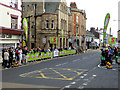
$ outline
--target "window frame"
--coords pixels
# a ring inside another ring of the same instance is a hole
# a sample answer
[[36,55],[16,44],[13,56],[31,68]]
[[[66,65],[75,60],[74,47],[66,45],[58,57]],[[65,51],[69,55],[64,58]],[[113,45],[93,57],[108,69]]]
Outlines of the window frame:
[[[49,20],[46,20],[46,29],[49,29]],[[47,21],[48,21],[48,22],[47,23]]]
[[79,16],[77,14],[76,18],[76,22],[79,23]]
[[[13,0],[11,0],[11,7],[14,8],[18,9],[18,0],[14,0],[15,2],[14,4]],[[14,6],[13,7],[13,5],[14,5]]]
[[55,20],[52,20],[51,27],[51,29],[54,29],[55,22],[53,21]]
[[[11,15],[11,30],[12,29],[18,29],[18,16],[14,15]],[[13,20],[12,19],[15,19],[16,20],[15,27],[16,28],[13,28],[13,21],[12,23]]]

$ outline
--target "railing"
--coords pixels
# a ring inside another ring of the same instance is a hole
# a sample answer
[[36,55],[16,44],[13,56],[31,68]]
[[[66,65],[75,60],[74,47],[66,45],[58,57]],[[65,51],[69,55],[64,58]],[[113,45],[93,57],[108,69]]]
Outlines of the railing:
[[[45,52],[35,53],[31,53],[27,54],[27,61],[31,61],[45,59],[54,57],[61,56],[71,55],[76,53],[76,50],[62,50],[64,51],[59,51],[49,52],[43,53]],[[55,54],[56,54],[56,55],[55,56]]]

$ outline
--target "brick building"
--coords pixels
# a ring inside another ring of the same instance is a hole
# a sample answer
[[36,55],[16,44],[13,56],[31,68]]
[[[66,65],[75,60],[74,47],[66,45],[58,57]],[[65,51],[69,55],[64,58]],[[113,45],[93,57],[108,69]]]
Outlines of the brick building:
[[[86,32],[86,14],[84,10],[82,10],[78,9],[76,3],[75,2],[71,2],[70,6],[72,14],[73,21],[72,22],[72,36],[73,36],[72,40],[73,46],[80,46],[85,47],[85,44],[86,40],[85,42]],[[78,40],[75,40],[76,39]]]

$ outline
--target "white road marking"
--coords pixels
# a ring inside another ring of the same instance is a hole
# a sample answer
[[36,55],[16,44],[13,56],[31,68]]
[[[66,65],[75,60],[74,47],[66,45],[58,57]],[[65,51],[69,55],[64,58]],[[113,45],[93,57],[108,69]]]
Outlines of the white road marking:
[[73,82],[70,84],[75,84],[77,82]]
[[96,77],[96,75],[93,75],[93,77]]
[[21,76],[33,73],[38,71],[48,69],[46,68],[38,70],[37,70],[30,72],[18,75]]
[[84,85],[85,86],[89,83],[86,82],[82,84]]
[[67,64],[67,63],[68,62],[56,65],[54,66],[61,66]]
[[84,76],[80,76],[80,78],[84,78]]
[[77,59],[75,60],[71,61],[74,62],[81,60],[79,59]]
[[80,81],[82,79],[77,79],[74,81]]
[[84,76],[87,76],[87,74],[84,74]]
[[83,80],[88,81],[90,79],[85,79]]
[[79,86],[78,89],[83,89],[85,87],[83,86]]
[[68,88],[72,85],[67,85],[69,86],[65,86],[65,88]]
[[57,64],[59,65],[55,65],[57,66],[61,66],[61,64]]

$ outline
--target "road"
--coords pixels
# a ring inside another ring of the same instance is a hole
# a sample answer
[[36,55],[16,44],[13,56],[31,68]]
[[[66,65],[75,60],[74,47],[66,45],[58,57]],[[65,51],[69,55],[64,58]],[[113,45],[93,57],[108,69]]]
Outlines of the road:
[[[111,90],[118,88],[118,65],[116,64],[112,65],[113,68],[111,69],[107,69],[104,67],[99,66],[100,62],[100,50],[93,50],[95,51],[88,52],[81,54],[74,55],[62,57],[57,58],[49,60],[45,60],[36,64],[15,68],[4,70],[2,70],[2,84],[3,88],[43,88],[45,89],[52,88],[51,90],[54,88],[58,89],[73,88],[81,89],[88,88],[112,88]],[[39,90],[41,89],[37,89]]]

